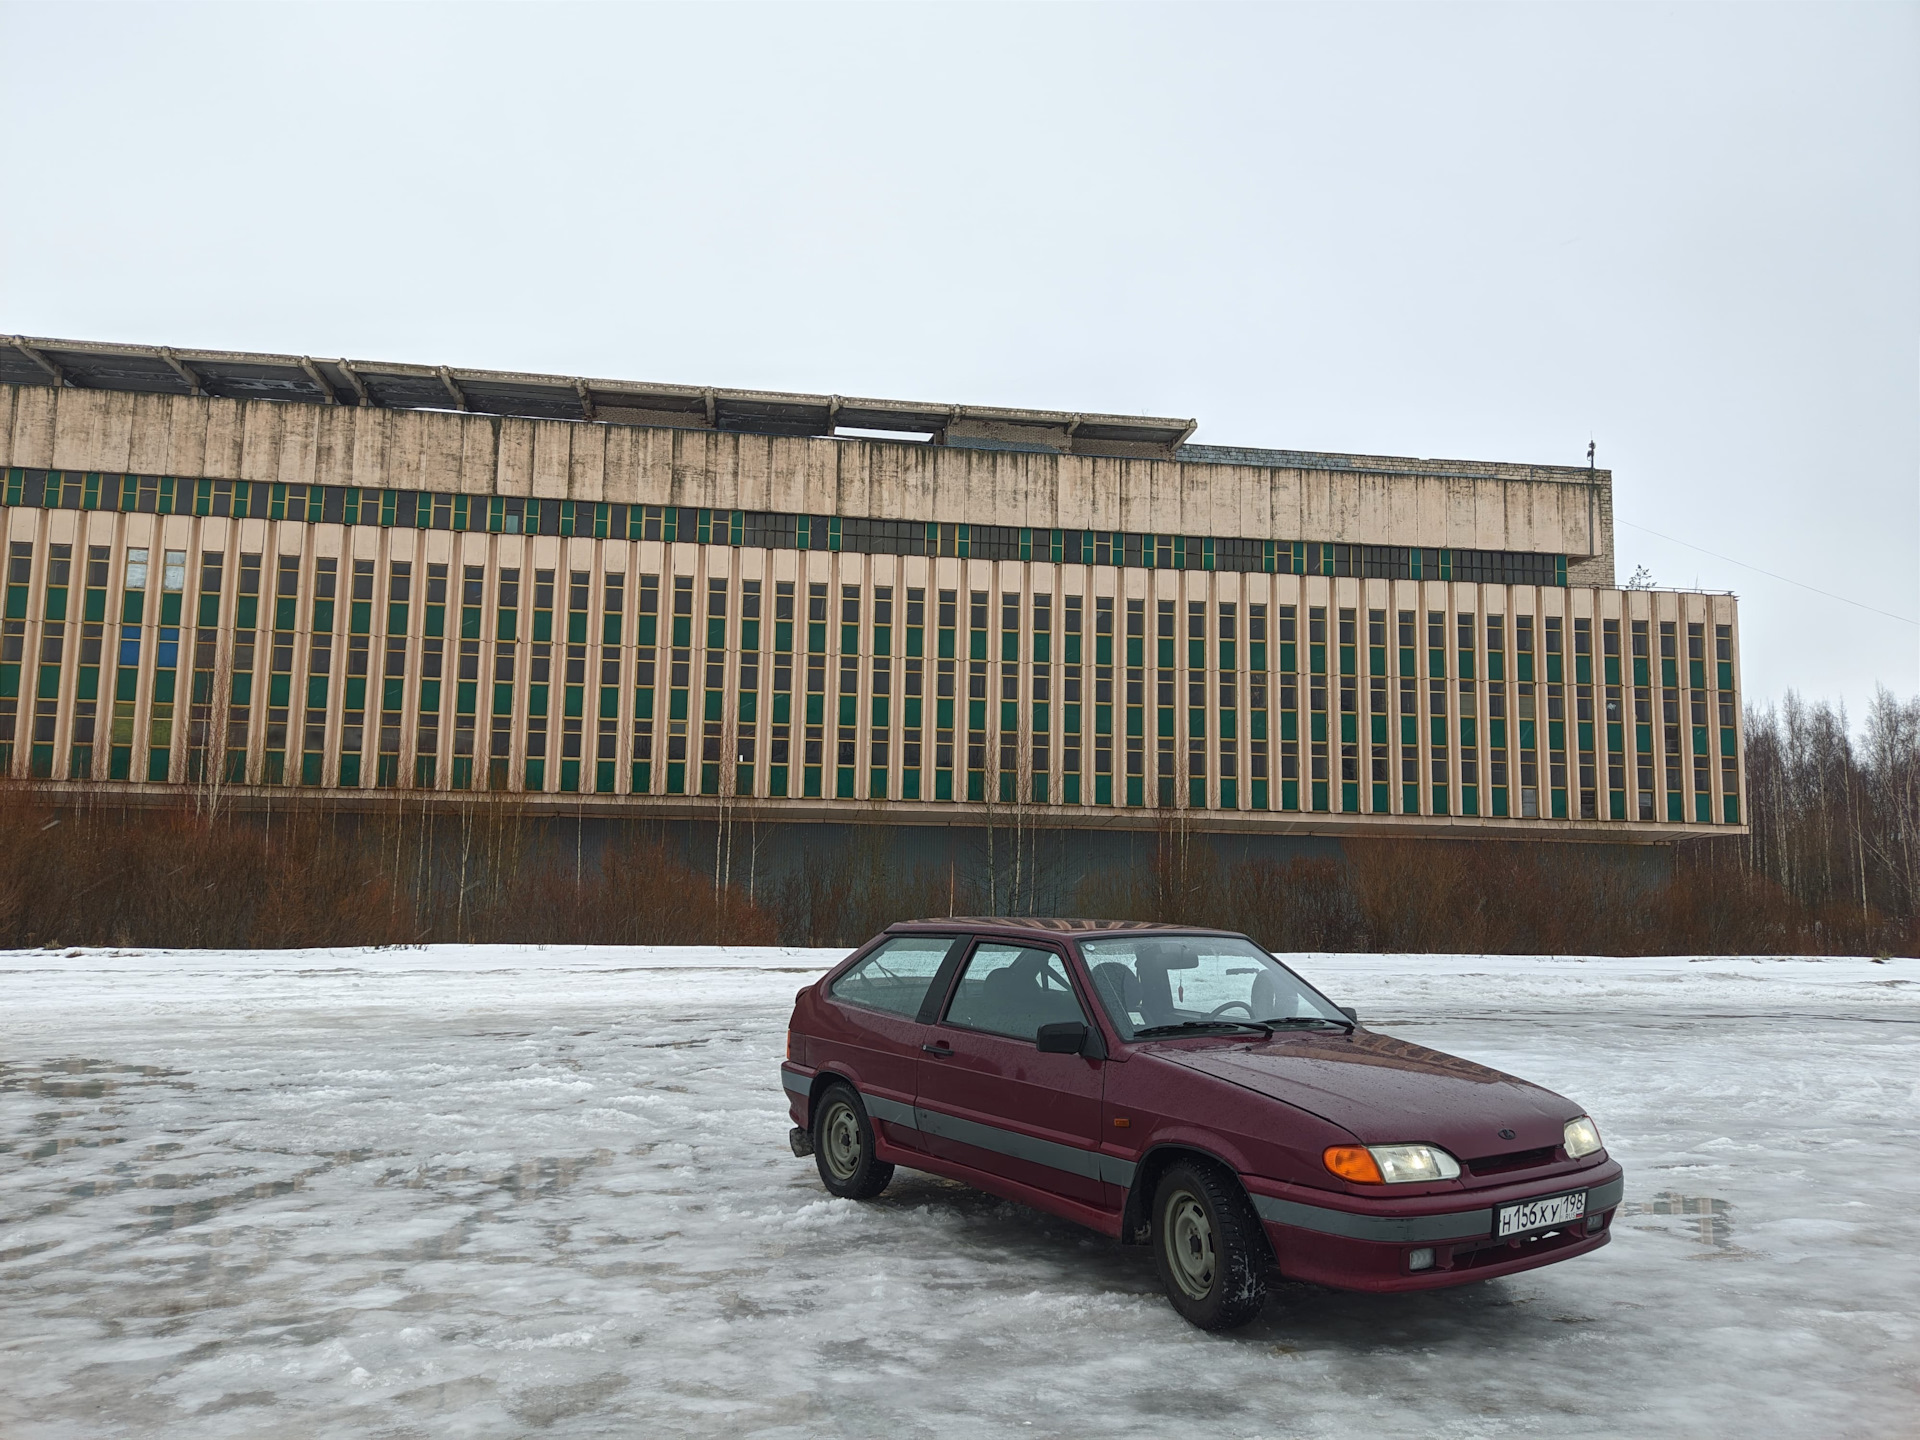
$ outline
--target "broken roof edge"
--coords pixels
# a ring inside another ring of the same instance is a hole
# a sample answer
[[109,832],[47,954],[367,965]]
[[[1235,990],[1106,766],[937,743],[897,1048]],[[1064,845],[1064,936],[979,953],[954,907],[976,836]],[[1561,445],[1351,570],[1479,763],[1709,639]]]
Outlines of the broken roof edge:
[[[1606,485],[1611,472],[1587,467],[1368,455],[1272,448],[1190,444],[1198,420],[732,388],[334,358],[14,336],[0,336],[0,383],[227,399],[259,399],[332,406],[458,412],[514,418],[647,426],[808,438],[828,438],[1114,458],[1163,459],[1187,463],[1439,478],[1540,479]],[[842,437],[841,430],[882,433]]]
[[448,409],[476,413],[625,423],[622,411],[681,417],[695,429],[749,429],[758,420],[778,433],[831,435],[835,427],[941,434],[959,424],[1057,437],[1065,451],[1076,437],[1159,447],[1169,453],[1194,433],[1198,420],[707,386],[365,360],[69,340],[13,335],[0,338],[0,382],[125,391],[412,409]]

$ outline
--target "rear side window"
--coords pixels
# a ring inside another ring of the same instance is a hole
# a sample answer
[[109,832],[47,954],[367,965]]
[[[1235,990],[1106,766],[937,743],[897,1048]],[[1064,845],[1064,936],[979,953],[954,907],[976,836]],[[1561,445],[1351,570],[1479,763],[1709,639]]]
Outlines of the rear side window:
[[835,999],[908,1017],[916,1017],[931,983],[954,942],[953,936],[895,936],[836,980],[829,991]]

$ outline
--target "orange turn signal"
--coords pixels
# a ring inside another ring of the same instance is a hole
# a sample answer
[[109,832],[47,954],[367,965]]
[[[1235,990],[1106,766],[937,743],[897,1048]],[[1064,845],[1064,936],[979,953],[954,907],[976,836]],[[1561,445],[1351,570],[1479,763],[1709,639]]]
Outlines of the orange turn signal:
[[1364,1146],[1333,1146],[1323,1151],[1323,1162],[1329,1171],[1342,1179],[1361,1184],[1383,1184],[1384,1180],[1378,1164],[1374,1157]]

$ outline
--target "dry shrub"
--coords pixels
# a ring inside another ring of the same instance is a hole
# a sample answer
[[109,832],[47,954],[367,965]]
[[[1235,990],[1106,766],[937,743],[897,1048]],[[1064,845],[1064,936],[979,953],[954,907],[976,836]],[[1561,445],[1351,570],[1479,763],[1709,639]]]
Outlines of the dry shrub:
[[260,813],[209,817],[190,808],[57,807],[26,786],[0,786],[0,947],[58,945],[250,948],[411,943],[443,940],[599,943],[774,943],[778,932],[770,913],[750,904],[736,886],[716,885],[656,840],[616,839],[590,863],[541,841],[537,822],[482,798],[464,811],[432,813],[402,793],[370,813],[351,814],[295,805]]

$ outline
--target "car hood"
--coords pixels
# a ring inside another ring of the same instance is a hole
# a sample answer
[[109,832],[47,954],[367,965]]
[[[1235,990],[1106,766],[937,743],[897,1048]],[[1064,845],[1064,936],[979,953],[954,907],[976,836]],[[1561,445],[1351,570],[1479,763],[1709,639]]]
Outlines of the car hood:
[[1565,1122],[1580,1113],[1578,1107],[1555,1093],[1505,1073],[1416,1044],[1363,1030],[1349,1036],[1318,1033],[1284,1035],[1257,1044],[1168,1044],[1154,1047],[1157,1057],[1261,1093],[1337,1124],[1365,1143],[1423,1142],[1440,1144],[1464,1160],[1561,1144]]

